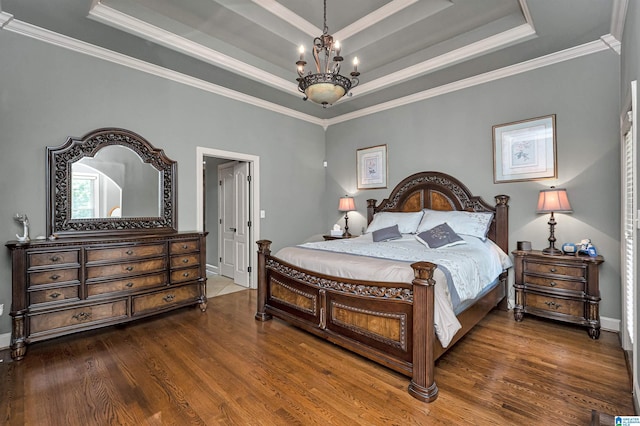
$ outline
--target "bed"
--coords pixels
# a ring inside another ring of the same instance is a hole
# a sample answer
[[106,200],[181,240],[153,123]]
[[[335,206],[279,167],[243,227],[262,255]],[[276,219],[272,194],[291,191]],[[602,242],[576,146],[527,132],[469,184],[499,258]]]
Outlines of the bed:
[[[258,243],[258,296],[256,320],[269,321],[273,316],[410,377],[408,392],[420,401],[431,402],[437,398],[438,390],[434,377],[435,361],[461,338],[489,312],[497,306],[506,310],[507,280],[507,269],[502,270],[493,284],[455,315],[460,327],[444,346],[437,336],[434,320],[439,302],[436,284],[443,280],[442,270],[448,269],[429,261],[416,261],[409,264],[413,279],[390,281],[368,277],[363,279],[317,272],[271,254],[271,241],[261,239]],[[504,252],[508,252],[508,195],[497,195],[494,206],[474,195],[457,179],[444,173],[430,171],[417,173],[406,178],[393,189],[388,197],[378,204],[372,199],[368,200],[367,213],[369,224],[380,213],[404,213],[430,211],[456,211],[492,214],[485,236]],[[354,256],[349,254],[328,253],[329,256]]]

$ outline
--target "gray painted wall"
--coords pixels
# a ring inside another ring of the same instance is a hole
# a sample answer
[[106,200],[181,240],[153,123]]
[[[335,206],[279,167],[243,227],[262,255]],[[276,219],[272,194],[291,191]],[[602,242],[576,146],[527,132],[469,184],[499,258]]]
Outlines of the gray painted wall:
[[[13,240],[22,230],[12,217],[15,212],[27,213],[30,219],[32,236],[45,234],[45,147],[61,145],[69,136],[81,136],[92,130],[103,127],[121,127],[138,133],[178,163],[178,228],[182,231],[194,230],[196,226],[196,181],[196,147],[200,146],[260,156],[261,208],[266,211],[266,218],[261,220],[262,237],[274,239],[274,249],[303,240],[308,234],[319,233],[326,218],[317,197],[324,192],[324,132],[321,127],[235,101],[9,32],[0,30],[0,196],[0,240]],[[11,268],[9,254],[0,257],[0,303],[5,304],[5,313],[0,319],[0,334],[10,333]],[[296,214],[280,214],[282,205],[296,205]]]
[[[326,145],[328,166],[326,205],[327,217],[326,228],[340,219],[342,215],[337,211],[337,199],[345,193],[355,194],[358,211],[349,214],[350,228],[358,233],[366,221],[366,199],[373,198],[381,201],[398,182],[412,173],[429,170],[443,171],[459,178],[474,193],[492,203],[497,194],[510,194],[510,250],[514,249],[518,240],[530,240],[534,248],[542,249],[548,245],[548,215],[536,215],[535,210],[539,190],[554,185],[567,188],[574,214],[557,214],[556,236],[559,242],[575,242],[588,236],[606,260],[601,269],[601,316],[620,319],[620,206],[619,89],[619,56],[612,51],[606,51],[463,90],[332,126],[327,130]],[[528,182],[493,184],[492,126],[556,113],[558,179]],[[356,149],[381,144],[388,144],[389,189],[357,191],[355,165]]]

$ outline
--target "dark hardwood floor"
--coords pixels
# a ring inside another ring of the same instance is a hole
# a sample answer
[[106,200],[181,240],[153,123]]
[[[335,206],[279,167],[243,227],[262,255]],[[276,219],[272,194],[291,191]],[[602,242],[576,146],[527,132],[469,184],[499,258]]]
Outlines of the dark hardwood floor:
[[276,425],[406,425],[410,424],[485,425],[589,425],[592,408],[602,413],[633,415],[630,381],[616,333],[602,332],[600,340],[591,340],[584,329],[558,324],[528,316],[520,323],[516,323],[511,312],[494,311],[437,363],[436,380],[441,392],[437,400],[429,405],[418,401],[407,393],[408,378],[287,325],[277,319],[265,323],[255,322],[255,291],[247,290],[210,299],[207,312],[190,308],[123,326],[97,330],[31,345],[23,361],[0,363],[0,425]]

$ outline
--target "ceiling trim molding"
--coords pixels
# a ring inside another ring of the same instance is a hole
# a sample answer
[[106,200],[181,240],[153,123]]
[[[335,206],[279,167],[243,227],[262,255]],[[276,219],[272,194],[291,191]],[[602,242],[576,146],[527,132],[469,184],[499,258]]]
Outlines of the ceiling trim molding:
[[610,34],[619,41],[623,40],[622,39],[628,6],[628,0],[613,0],[612,12],[610,28]]
[[312,24],[281,4],[276,0],[252,0],[253,3],[286,22],[313,38],[316,37],[323,32],[323,30]]
[[152,64],[97,46],[14,19],[12,15],[0,11],[0,23],[4,23],[0,28],[6,30],[80,53],[121,65],[176,82],[284,115],[321,126],[326,130],[329,126],[424,100],[460,90],[522,73],[609,49],[609,45],[602,39],[513,65],[423,91],[415,94],[376,105],[329,119],[322,119],[208,82],[156,65]]
[[264,109],[324,127],[326,125],[325,120],[248,95],[156,65],[91,44],[14,19],[10,19],[2,28],[9,31],[76,52],[121,65],[156,76],[228,98]]
[[[362,95],[374,92],[393,85],[409,80],[413,77],[430,73],[438,70],[450,65],[464,61],[504,46],[535,35],[536,34],[533,28],[530,24],[524,24],[519,26],[471,44],[417,64],[360,85],[353,91],[354,95]],[[353,98],[344,98],[339,102],[347,102]]]
[[332,34],[336,40],[344,41],[356,34],[391,16],[412,5],[419,0],[392,0],[392,1],[345,27]]
[[5,12],[0,11],[0,29],[2,29],[6,24],[12,20],[13,20],[13,15],[10,14]]
[[602,35],[600,39],[619,55],[621,54],[621,48],[622,44],[621,41],[611,34],[607,34],[603,36]]
[[272,74],[229,56],[153,25],[147,23],[103,4],[98,2],[89,12],[89,17],[99,22],[107,24],[129,33],[171,49],[259,82],[264,83],[270,86],[296,96],[300,94],[295,83]]
[[366,108],[326,120],[327,127],[332,125],[384,111],[435,97],[474,86],[494,81],[555,64],[602,51],[609,48],[602,40],[595,41],[544,56],[517,64],[492,71],[472,77],[447,84]]

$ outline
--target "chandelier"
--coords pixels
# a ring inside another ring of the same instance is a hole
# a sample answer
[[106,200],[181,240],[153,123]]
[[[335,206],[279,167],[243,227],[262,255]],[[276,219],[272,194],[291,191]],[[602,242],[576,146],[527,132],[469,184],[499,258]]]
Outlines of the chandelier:
[[325,107],[334,103],[346,94],[350,96],[350,89],[358,85],[359,81],[357,77],[361,74],[357,71],[358,61],[357,56],[353,62],[354,67],[350,78],[340,75],[340,69],[343,58],[340,54],[341,47],[339,41],[334,41],[333,37],[329,34],[326,22],[326,0],[324,0],[324,21],[323,34],[313,40],[313,55],[316,66],[316,73],[310,72],[305,76],[304,45],[299,48],[300,57],[296,63],[298,75],[298,90],[306,95],[303,100],[308,99]]

